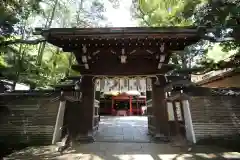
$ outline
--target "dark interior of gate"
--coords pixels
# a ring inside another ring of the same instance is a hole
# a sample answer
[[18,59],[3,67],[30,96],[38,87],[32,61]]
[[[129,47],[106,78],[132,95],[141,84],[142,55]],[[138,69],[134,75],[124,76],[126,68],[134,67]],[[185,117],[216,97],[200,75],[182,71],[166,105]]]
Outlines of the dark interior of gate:
[[[36,34],[42,35],[50,43],[61,48],[66,52],[72,52],[75,56],[78,64],[72,66],[73,69],[80,72],[81,76],[80,84],[81,96],[81,101],[74,104],[74,106],[67,106],[67,113],[65,113],[65,125],[68,124],[72,133],[77,140],[88,139],[92,139],[98,128],[99,118],[99,102],[96,98],[95,89],[95,83],[96,78],[130,76],[130,77],[147,76],[151,81],[151,90],[146,92],[147,100],[148,132],[155,138],[166,139],[171,135],[174,124],[169,124],[166,103],[166,86],[170,83],[164,75],[176,67],[168,63],[171,55],[183,50],[187,46],[198,42],[204,35],[202,29],[191,27],[168,27],[166,28],[87,28],[83,29],[71,28],[36,29]],[[182,127],[178,127],[178,132],[185,132],[180,131]],[[175,110],[174,117],[177,117]]]

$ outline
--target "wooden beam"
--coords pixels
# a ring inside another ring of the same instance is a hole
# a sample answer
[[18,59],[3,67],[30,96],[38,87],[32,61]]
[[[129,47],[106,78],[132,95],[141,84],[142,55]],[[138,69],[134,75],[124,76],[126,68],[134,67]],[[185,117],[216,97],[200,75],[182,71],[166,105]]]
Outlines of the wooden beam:
[[[134,58],[141,56],[150,57],[156,58],[156,55],[163,54],[168,54],[167,47],[163,53],[161,53],[159,47],[155,48],[154,47],[150,49],[146,49],[138,47],[139,48],[127,47],[120,47],[116,48],[114,47],[102,48],[98,48],[92,47],[94,48],[87,48],[87,53],[85,54],[89,56],[92,58],[102,56],[111,56],[116,57],[121,55],[122,53],[122,49],[124,49],[125,55],[129,57],[129,58],[133,57]],[[81,56],[83,56],[81,49],[77,49],[79,50],[74,50],[74,52],[73,52],[76,57],[81,59]],[[71,50],[70,48],[69,50]]]
[[199,33],[200,28],[202,32],[203,29],[205,33],[206,32],[210,30],[208,29],[204,29],[207,27],[201,27],[189,26],[187,27],[126,27],[98,28],[52,28],[48,29],[44,28],[36,28],[34,34],[37,35],[45,35],[50,33],[54,35],[82,35],[80,36],[103,35],[107,36],[116,34],[119,35],[129,35],[127,34],[133,35],[137,35],[146,34],[144,35],[153,34],[188,34],[195,34]]
[[81,65],[73,65],[72,68],[73,69],[80,72],[82,76],[83,75],[109,75],[109,76],[113,75],[120,76],[143,75],[147,75],[164,74],[169,71],[173,69],[174,69],[175,65],[163,64],[161,69],[157,69],[157,62],[152,60],[146,60],[142,61],[136,60],[137,61],[132,61],[128,63],[124,64],[122,64],[119,62],[116,63],[116,61],[106,61],[102,62],[100,61],[95,64],[91,65],[89,70],[87,70]]
[[82,45],[86,45],[87,48],[95,50],[101,49],[99,50],[113,50],[118,51],[122,49],[123,48],[133,50],[133,49],[144,50],[150,49],[151,50],[155,50],[155,49],[159,51],[159,47],[164,43],[166,48],[171,49],[171,51],[180,51],[184,50],[185,47],[193,44],[199,41],[199,39],[187,39],[184,38],[180,39],[164,39],[160,40],[154,39],[147,39],[140,40],[142,39],[130,40],[85,40],[85,41],[70,39],[71,40],[51,39],[50,38],[49,43],[53,44],[61,48],[63,48],[63,51],[67,52],[71,52],[75,50],[80,50],[82,49]]
[[65,78],[68,80],[76,80],[76,81],[81,79],[82,76],[78,75],[80,76],[71,76]]
[[[151,73],[158,70],[157,68],[158,64],[158,60],[154,59],[156,58],[148,59],[147,59],[144,57],[139,56],[138,58],[132,59],[129,58],[125,64],[123,64],[120,62],[120,58],[117,56],[99,56],[99,58],[95,63],[91,64],[90,69],[90,70],[98,72],[108,72],[106,71],[118,73],[119,72],[125,73],[130,75],[134,73],[131,73],[135,71],[139,73],[144,73],[142,74],[150,72]],[[160,69],[160,71],[165,72],[162,67],[162,69]]]
[[[160,62],[167,64],[170,58],[171,54],[168,50],[167,50],[162,53],[157,54],[157,53],[152,54],[150,53],[146,53],[146,50],[143,54],[143,51],[140,51],[140,53],[136,51],[136,53],[128,54],[130,53],[127,53],[123,54],[127,56],[127,63],[132,63],[138,61],[137,63],[139,63],[136,65],[142,64],[140,63],[145,64],[145,61],[151,61],[155,64],[156,62],[157,64],[158,65],[160,58],[161,55],[165,55],[165,58],[163,62]],[[109,52],[111,51],[106,51],[104,52],[102,51],[97,54],[98,55],[91,56],[91,54],[85,56],[89,57],[87,61],[91,69],[91,66],[95,64],[92,63],[96,63],[100,66],[103,65],[99,63],[101,63],[105,64],[106,62],[109,64],[111,63],[112,67],[113,67],[121,62],[120,61],[121,51],[114,53]],[[84,65],[82,61],[82,54],[83,53],[75,51],[77,52],[74,52],[75,55],[79,65]]]

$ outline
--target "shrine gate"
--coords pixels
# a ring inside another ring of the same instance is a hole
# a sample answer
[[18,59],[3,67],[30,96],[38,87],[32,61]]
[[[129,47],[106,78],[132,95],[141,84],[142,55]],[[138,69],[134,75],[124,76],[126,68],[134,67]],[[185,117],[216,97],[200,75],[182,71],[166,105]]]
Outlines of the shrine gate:
[[53,28],[47,29],[41,28],[37,28],[35,34],[41,35],[50,43],[60,48],[65,52],[70,52],[74,54],[78,63],[77,65],[73,65],[72,69],[79,71],[82,77],[79,84],[82,95],[81,102],[74,106],[78,116],[71,117],[75,122],[71,131],[74,136],[77,140],[88,139],[93,139],[98,126],[99,117],[98,114],[98,102],[95,98],[94,82],[96,78],[113,77],[125,77],[123,76],[139,77],[144,76],[151,80],[152,85],[147,92],[148,105],[147,108],[149,133],[157,139],[167,139],[169,136],[169,131],[168,116],[166,104],[166,87],[170,82],[165,76],[169,71],[173,70],[175,66],[169,63],[170,58],[172,54],[177,54],[187,46],[195,43],[204,37],[206,32],[203,28],[189,27],[168,27],[166,28],[86,28],[82,29],[78,28]]

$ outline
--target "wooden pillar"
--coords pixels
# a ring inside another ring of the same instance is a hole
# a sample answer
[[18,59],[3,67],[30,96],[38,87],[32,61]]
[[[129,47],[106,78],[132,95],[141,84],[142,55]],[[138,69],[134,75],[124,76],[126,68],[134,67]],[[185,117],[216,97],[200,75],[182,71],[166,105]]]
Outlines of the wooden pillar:
[[80,103],[81,105],[79,106],[80,108],[81,113],[79,113],[78,122],[76,122],[76,128],[78,128],[78,131],[77,140],[81,140],[86,141],[84,140],[90,141],[88,140],[92,141],[93,139],[93,125],[94,107],[95,91],[95,87],[93,81],[92,82],[93,78],[92,76],[83,76],[81,83],[82,97],[82,102]]
[[[136,105],[137,111],[137,115],[141,115],[139,112],[139,98],[137,96]],[[141,109],[140,108],[140,110],[141,110]]]
[[112,96],[111,111],[112,116],[114,113],[114,97]]
[[148,133],[149,135],[153,135],[153,131],[155,124],[153,123],[155,123],[153,119],[154,119],[153,115],[152,114],[152,107],[148,107],[147,101],[152,99],[152,85],[151,81],[153,81],[149,78],[146,78],[146,95],[145,104],[147,107],[146,113],[148,117]]
[[148,90],[150,91],[146,91],[146,101],[152,99],[152,90]]
[[160,84],[159,85],[155,84],[156,78],[152,79],[152,103],[154,120],[155,130],[155,139],[158,140],[167,140],[168,136],[168,121],[167,108],[165,98],[165,92],[164,90],[165,80],[164,76],[160,76],[162,77],[159,77]]
[[132,115],[132,96],[130,96],[129,99],[130,111],[130,115]]
[[101,96],[100,87],[100,80],[96,79],[95,80],[95,99],[99,101],[100,101],[100,94]]
[[152,90],[151,79],[146,79],[146,101],[152,99]]
[[95,99],[99,101],[100,101],[100,93],[101,95],[100,91],[96,91],[95,94]]

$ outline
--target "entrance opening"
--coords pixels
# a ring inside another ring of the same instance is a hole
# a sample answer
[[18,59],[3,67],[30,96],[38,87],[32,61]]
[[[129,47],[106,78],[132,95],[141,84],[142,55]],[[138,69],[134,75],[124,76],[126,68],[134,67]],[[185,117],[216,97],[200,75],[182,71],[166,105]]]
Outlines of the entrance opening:
[[148,143],[151,141],[149,136],[148,133],[148,126],[147,117],[145,116],[101,116],[101,120],[99,124],[99,128],[97,132],[95,137],[95,141],[100,142],[121,142]]
[[117,110],[124,110],[128,111],[130,106],[128,101],[124,100],[122,101],[116,100],[115,102],[114,109]]
[[146,107],[146,96],[142,96],[140,92],[136,91],[137,92],[135,93],[140,95],[128,94],[128,92],[118,93],[118,95],[103,95],[101,99],[100,97],[100,115],[105,115],[120,116],[120,115],[124,116],[128,116],[139,115],[137,116],[143,115],[145,107]]
[[102,79],[99,87],[101,95],[100,98],[100,121],[98,129],[95,138],[96,141],[113,142],[150,142],[150,138],[148,134],[148,117],[143,115],[143,108],[146,107],[146,79],[141,79],[138,84],[138,79],[119,79],[118,80]]
[[116,111],[116,115],[119,116],[127,116],[129,114],[130,106],[129,102],[126,100],[115,100],[113,109]]

